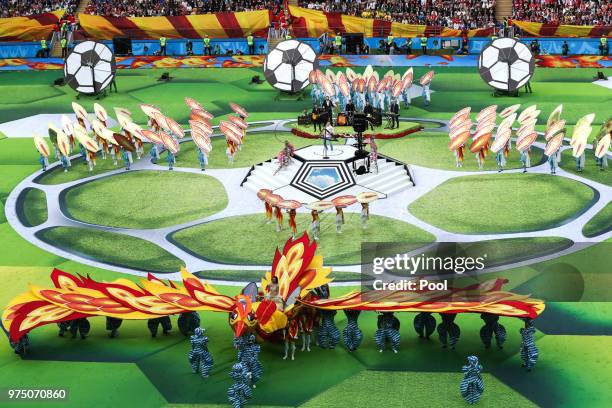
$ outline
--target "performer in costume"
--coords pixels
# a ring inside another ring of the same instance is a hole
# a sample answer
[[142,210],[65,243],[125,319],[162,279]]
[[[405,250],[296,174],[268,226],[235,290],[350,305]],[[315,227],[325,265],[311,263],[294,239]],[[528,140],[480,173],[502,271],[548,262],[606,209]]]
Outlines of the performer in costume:
[[86,318],[81,318],[70,321],[69,330],[71,334],[73,339],[77,337],[77,333],[80,334],[81,339],[85,339],[88,334],[90,330],[90,324]]
[[109,336],[110,338],[114,338],[118,336],[118,330],[122,323],[122,319],[111,317],[106,317],[106,331],[110,331]]
[[69,329],[70,325],[70,321],[65,321],[57,323],[57,325],[59,329],[58,336],[63,337],[64,337],[64,335]]
[[460,391],[461,395],[468,404],[474,404],[479,401],[484,390],[484,384],[481,375],[482,367],[479,363],[477,356],[467,356],[468,365],[464,365],[462,368],[464,375],[460,385]]
[[206,154],[202,149],[198,149],[198,159],[200,164],[201,170],[201,171],[205,171],[205,168],[208,163],[207,155]]
[[227,148],[226,149],[226,154],[228,158],[228,163],[232,165],[233,165],[235,159],[235,155],[237,150],[236,144],[232,141],[228,139],[226,139]]
[[9,343],[15,354],[21,355],[25,355],[29,346],[29,338],[27,334],[25,334],[16,342],[12,341],[9,337]]
[[282,230],[283,224],[283,216],[282,211],[279,206],[274,206],[274,212],[276,223],[276,232],[280,232]]
[[168,164],[168,168],[169,170],[173,170],[173,165],[174,165],[176,161],[175,156],[171,151],[167,150],[167,156],[166,160]]
[[363,230],[367,228],[367,223],[369,219],[369,203],[361,203],[362,208],[361,211],[360,218]]
[[121,150],[121,154],[124,161],[126,171],[130,170],[131,166],[130,158],[127,149],[122,148]]
[[525,327],[520,329],[521,340],[520,353],[521,358],[522,362],[522,367],[526,367],[527,371],[531,371],[535,365],[538,359],[539,355],[539,351],[535,344],[535,334],[536,330],[533,324],[533,319],[524,319],[525,323]]
[[151,162],[155,164],[156,164],[159,158],[159,152],[157,144],[153,143],[150,152]]
[[396,99],[395,99],[391,102],[390,106],[391,120],[391,128],[394,129],[399,128],[399,105]]
[[279,289],[278,278],[277,276],[273,276],[270,283],[267,285],[266,290],[267,294],[266,295],[266,299],[274,302],[279,310],[282,311],[284,310],[284,302],[282,298],[279,294]]
[[314,240],[318,240],[319,239],[320,231],[320,225],[319,214],[317,210],[312,210],[311,212],[312,220],[310,228]]
[[283,360],[286,360],[289,355],[289,350],[291,350],[291,360],[294,360],[295,351],[296,347],[296,342],[298,338],[299,334],[299,325],[298,320],[294,317],[290,317],[287,322],[287,326],[283,330],[284,349],[284,353]]
[[442,322],[438,325],[437,330],[442,347],[442,348],[446,348],[450,344],[450,348],[454,350],[459,339],[460,335],[460,329],[458,325],[454,323],[455,317],[456,319],[456,314],[448,314],[440,313],[442,320]]
[[177,323],[180,332],[186,337],[193,333],[195,333],[195,329],[199,327],[201,322],[199,314],[195,311],[181,313],[178,318]]
[[411,104],[410,87],[411,86],[404,87],[401,93],[402,99],[404,103],[405,108],[408,109],[410,104]]
[[508,145],[506,144],[505,146],[496,153],[496,161],[498,168],[498,172],[502,172],[504,169],[506,165],[506,160]]
[[42,171],[46,171],[48,164],[48,158],[42,154],[40,154],[39,157],[39,162],[41,166],[42,170]]
[[523,165],[523,173],[527,173],[527,168],[531,166],[530,159],[531,154],[530,152],[531,148],[528,148],[520,152],[520,160]]
[[372,135],[367,139],[366,143],[369,144],[370,148],[370,152],[369,156],[370,160],[370,165],[374,167],[376,171],[377,174],[378,172],[378,149],[376,141],[375,143],[375,139],[374,135]]
[[583,172],[585,163],[585,152],[583,149],[583,152],[577,157],[576,158],[576,168],[577,172]]
[[266,201],[264,200],[265,209],[266,223],[267,224],[271,223],[272,221],[273,210],[271,205]]
[[168,335],[169,331],[173,328],[172,327],[171,321],[169,316],[165,316],[161,317],[149,319],[148,318],[147,325],[152,337],[155,338],[157,335],[159,325],[161,325],[164,335]]
[[554,153],[547,158],[550,167],[550,171],[552,175],[556,174],[557,163],[556,154]]
[[356,351],[360,345],[363,339],[363,333],[358,325],[358,318],[360,314],[359,310],[346,309],[344,312],[347,318],[347,326],[343,330],[343,341],[349,352]]
[[298,316],[299,327],[302,337],[302,346],[301,351],[311,351],[310,347],[313,329],[315,321],[317,317],[317,313],[316,309],[311,308],[307,307],[303,307],[301,311]]
[[317,334],[317,338],[319,347],[326,349],[334,349],[340,340],[340,333],[334,322],[334,318],[337,312],[336,310],[321,310],[321,324]]
[[334,128],[332,124],[331,117],[330,118],[323,132],[323,156],[327,156],[328,152],[328,148],[329,146],[329,150],[333,151],[333,147],[332,140],[334,136]]
[[90,172],[92,172],[96,164],[96,153],[89,151],[86,152],[88,160],[88,167]]
[[288,222],[291,229],[293,238],[295,238],[297,234],[297,227],[295,219],[296,217],[296,210],[292,208],[288,210],[289,220]]
[[425,103],[424,102],[425,106],[429,106],[431,101],[431,95],[429,85],[430,87],[429,83],[425,85],[423,85],[422,90],[422,95],[424,99]]
[[377,319],[377,329],[375,335],[375,341],[380,353],[382,353],[387,342],[389,342],[394,353],[398,352],[400,341],[400,321],[394,316],[393,312],[382,312]]
[[245,406],[247,402],[252,396],[252,389],[249,387],[250,375],[247,369],[243,364],[238,362],[233,365],[231,370],[230,375],[234,382],[228,390],[228,399],[233,408],[241,408]]
[[457,168],[461,168],[463,164],[464,158],[464,149],[465,149],[464,145],[460,145],[454,152],[455,159],[456,165]]
[[415,330],[419,336],[419,338],[424,338],[429,340],[430,336],[432,335],[436,328],[436,320],[430,312],[419,312],[414,318],[413,324]]
[[70,167],[70,161],[69,157],[65,156],[66,155],[61,154],[60,161],[62,166],[64,170],[64,172],[67,172],[69,167]]
[[190,338],[191,346],[191,350],[188,355],[188,359],[194,374],[200,373],[203,378],[208,378],[213,366],[214,362],[213,358],[207,347],[209,338],[204,333],[204,329],[197,327],[194,329],[194,333]]
[[134,143],[136,151],[137,157],[137,159],[141,159],[141,158],[144,154],[144,148],[142,140],[141,140],[138,138],[134,138]]
[[342,207],[336,206],[336,215],[335,219],[336,227],[336,232],[339,234],[343,233],[342,232],[342,225],[345,223],[343,210]]
[[488,313],[482,313],[480,317],[486,324],[481,328],[480,332],[480,336],[482,341],[486,348],[490,348],[492,340],[493,335],[495,335],[496,344],[501,350],[506,339],[506,330],[504,326],[499,323],[499,316]]

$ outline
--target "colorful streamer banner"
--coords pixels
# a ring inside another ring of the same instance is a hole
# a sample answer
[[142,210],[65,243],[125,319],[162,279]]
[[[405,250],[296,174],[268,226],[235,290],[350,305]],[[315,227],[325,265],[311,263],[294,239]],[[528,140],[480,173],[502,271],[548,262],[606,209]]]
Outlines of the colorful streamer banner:
[[55,12],[33,15],[25,17],[0,18],[0,41],[38,41],[48,38],[53,30],[55,24],[64,14],[65,10],[56,10]]
[[[405,24],[383,20],[358,17],[346,15],[339,13],[331,13],[292,6],[288,6],[292,19],[292,25],[294,37],[318,37],[324,33],[362,33],[367,37],[385,37],[392,33],[396,37],[438,36],[445,37],[458,37],[462,35],[462,31],[445,27]],[[468,30],[468,37],[485,37],[493,34],[493,28]]]
[[551,37],[593,37],[610,36],[612,32],[612,26],[583,26],[571,25],[547,24],[538,22],[518,21],[513,20],[512,23],[524,31],[534,36]]
[[130,18],[120,17],[97,16],[85,14],[79,14],[80,25],[88,38],[99,40],[109,40],[118,36],[127,36],[134,39],[158,39],[163,36],[167,38],[202,38],[207,35],[212,38],[243,38],[251,34],[256,37],[266,37],[271,20],[271,10],[260,10],[245,12],[230,12],[211,14],[176,16],[142,17],[136,17]]

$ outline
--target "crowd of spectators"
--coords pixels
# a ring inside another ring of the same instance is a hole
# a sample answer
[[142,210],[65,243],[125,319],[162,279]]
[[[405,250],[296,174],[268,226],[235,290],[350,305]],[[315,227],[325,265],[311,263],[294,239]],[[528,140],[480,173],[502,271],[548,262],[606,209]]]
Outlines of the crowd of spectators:
[[349,1],[337,0],[300,0],[298,4],[302,7],[330,12],[339,12],[350,15],[368,18],[374,18],[409,24],[431,25],[449,27],[457,29],[488,27],[495,24],[495,0],[353,0]]
[[92,0],[86,9],[86,13],[90,14],[120,17],[167,16],[198,14],[226,12],[234,12],[260,10],[268,9],[273,10],[279,8],[280,0]]
[[22,16],[27,16],[36,14],[40,14],[62,9],[67,10],[68,14],[74,12],[79,2],[78,0],[0,0],[0,18],[4,18]]
[[575,25],[612,25],[612,2],[609,0],[513,0],[513,19],[549,23],[555,23]]

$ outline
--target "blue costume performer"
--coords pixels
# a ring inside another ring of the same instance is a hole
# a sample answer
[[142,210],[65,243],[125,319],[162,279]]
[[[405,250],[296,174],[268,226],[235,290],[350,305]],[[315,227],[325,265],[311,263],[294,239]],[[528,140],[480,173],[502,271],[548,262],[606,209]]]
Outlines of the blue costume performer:
[[523,165],[523,173],[526,173],[528,167],[531,167],[530,158],[531,153],[530,152],[530,148],[528,148],[520,152],[520,160]]
[[188,355],[188,358],[192,368],[192,373],[200,373],[203,378],[208,378],[214,362],[212,356],[207,347],[208,341],[208,337],[204,335],[204,331],[201,327],[196,327],[193,334],[190,338],[191,346],[191,350]]
[[70,163],[69,158],[62,154],[60,158],[60,161],[62,166],[64,170],[64,172],[66,172],[68,171],[68,167],[70,167]]
[[420,338],[424,338],[429,339],[431,335],[435,331],[436,325],[436,321],[430,312],[421,312],[416,315],[413,322],[414,328]]
[[358,325],[358,318],[361,311],[349,309],[344,311],[347,318],[347,325],[344,329],[342,333],[343,339],[345,345],[349,351],[353,351],[357,350],[361,343],[363,339],[363,333]]
[[196,328],[200,328],[200,318],[199,314],[195,311],[181,313],[178,318],[177,323],[179,330],[185,337],[189,336],[191,333],[195,333]]
[[41,154],[40,153],[39,162],[41,165],[42,170],[45,171],[48,165],[48,158],[45,156]]
[[450,348],[454,350],[459,339],[460,335],[460,329],[458,325],[454,323],[455,317],[456,319],[456,314],[445,314],[441,313],[442,322],[438,325],[437,330],[442,347],[445,348],[450,344]]
[[167,153],[167,161],[169,169],[169,170],[173,170],[173,166],[175,163],[175,157],[173,153],[168,150]]
[[200,164],[201,170],[201,171],[205,171],[205,168],[208,163],[207,155],[206,154],[202,149],[198,149],[198,159]]
[[375,341],[380,353],[383,351],[387,342],[389,342],[394,353],[398,352],[400,341],[400,321],[394,316],[393,312],[384,312],[378,316],[377,323],[377,329],[375,333]]
[[464,365],[462,368],[464,375],[460,385],[460,392],[463,398],[470,404],[476,403],[480,398],[484,390],[484,384],[481,375],[482,367],[479,363],[477,356],[468,356],[468,365]]
[[245,406],[247,402],[252,396],[252,390],[249,384],[249,374],[247,368],[242,363],[238,362],[233,365],[231,370],[230,375],[234,382],[228,390],[228,399],[233,408],[241,408]]
[[159,158],[159,153],[157,144],[152,144],[154,145],[151,148],[150,153],[151,161],[156,164]]
[[404,88],[401,93],[402,100],[406,109],[408,108],[411,103],[410,88],[410,86],[408,86]]
[[520,329],[521,341],[520,354],[522,362],[522,367],[526,367],[527,371],[531,371],[535,365],[538,359],[539,355],[539,351],[535,344],[535,338],[534,338],[536,330],[531,319],[525,319],[525,327]]
[[244,351],[241,356],[242,358],[241,362],[246,366],[250,374],[251,384],[256,389],[256,384],[263,375],[263,367],[259,359],[259,354],[261,350],[260,345],[256,342],[256,338],[254,334],[250,334],[242,337],[246,338]]
[[334,318],[337,312],[336,310],[321,310],[321,323],[317,334],[317,338],[319,347],[324,348],[334,349],[340,340],[340,333],[338,329],[335,325]]
[[496,344],[501,350],[506,339],[506,330],[504,326],[499,323],[499,316],[487,313],[482,313],[480,317],[486,324],[481,328],[480,332],[480,336],[482,341],[486,348],[490,348],[492,340],[493,335],[495,335]]
[[122,149],[121,151],[122,157],[124,161],[125,167],[125,171],[130,170],[131,165],[130,160],[130,158],[127,150],[126,149]]
[[422,87],[422,95],[424,99],[424,102],[425,106],[429,106],[431,101],[431,96],[429,86],[429,84],[427,84]]

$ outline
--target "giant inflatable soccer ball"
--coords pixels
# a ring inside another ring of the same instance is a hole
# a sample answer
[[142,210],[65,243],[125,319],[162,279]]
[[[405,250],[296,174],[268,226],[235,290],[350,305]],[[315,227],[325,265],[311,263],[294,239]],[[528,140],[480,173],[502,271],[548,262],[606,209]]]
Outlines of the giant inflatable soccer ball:
[[282,91],[291,92],[298,92],[307,86],[309,82],[308,77],[311,71],[318,68],[317,56],[312,47],[305,43],[293,39],[280,42],[274,49],[269,52],[264,61],[264,75],[266,79],[273,87]]
[[116,64],[113,52],[104,44],[93,41],[85,41],[76,45],[65,61],[64,68],[65,82],[73,88],[77,92],[85,94],[96,94],[102,91],[109,86],[116,72]]
[[513,91],[521,87],[530,79],[533,74],[535,66],[535,61],[531,52],[527,46],[512,38],[501,38],[493,41],[491,44],[484,48],[480,54],[478,64],[479,72],[483,80],[496,89],[507,91]]

